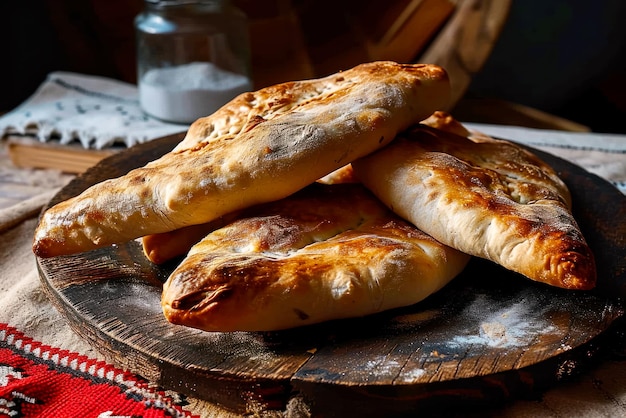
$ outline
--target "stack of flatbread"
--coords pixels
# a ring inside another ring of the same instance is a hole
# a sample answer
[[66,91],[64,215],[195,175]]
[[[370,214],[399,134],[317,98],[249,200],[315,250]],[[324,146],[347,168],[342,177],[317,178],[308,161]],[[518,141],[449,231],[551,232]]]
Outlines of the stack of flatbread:
[[592,289],[596,280],[594,258],[572,215],[569,190],[549,165],[515,144],[471,132],[440,109],[446,107],[450,86],[445,71],[438,66],[374,61],[321,79],[285,83],[241,95],[214,113],[193,123],[184,139],[171,152],[121,177],[97,184],[80,194],[45,211],[34,236],[33,250],[38,257],[62,256],[141,238],[146,256],[155,263],[181,259],[163,287],[162,308],[170,322],[212,331],[265,331],[285,329],[335,319],[361,316],[417,303],[445,286],[464,269],[471,256],[488,259],[532,280],[567,289]]

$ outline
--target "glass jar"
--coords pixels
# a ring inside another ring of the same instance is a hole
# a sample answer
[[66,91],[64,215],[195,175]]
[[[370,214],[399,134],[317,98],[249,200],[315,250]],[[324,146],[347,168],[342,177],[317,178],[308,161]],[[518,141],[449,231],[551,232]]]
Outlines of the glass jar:
[[188,124],[201,117],[209,115],[239,94],[252,89],[247,18],[227,0],[164,0],[145,0],[145,10],[135,18],[137,45],[137,63],[139,96],[142,109],[148,114],[165,121]]

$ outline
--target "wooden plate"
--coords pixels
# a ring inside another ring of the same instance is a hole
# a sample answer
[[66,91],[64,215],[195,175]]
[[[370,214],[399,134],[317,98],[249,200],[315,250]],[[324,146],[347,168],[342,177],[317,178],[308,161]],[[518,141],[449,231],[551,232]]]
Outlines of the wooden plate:
[[[589,356],[589,346],[623,314],[619,300],[606,295],[626,295],[626,198],[607,182],[557,157],[535,151],[557,170],[572,191],[576,217],[598,259],[599,287],[593,292],[566,291],[534,283],[489,262],[476,259],[450,285],[420,304],[359,319],[344,320],[276,333],[209,333],[170,324],[161,315],[160,300],[161,285],[174,265],[156,267],[146,260],[137,241],[75,255],[37,260],[43,285],[54,303],[77,333],[83,336],[111,362],[168,388],[214,402],[240,413],[258,408],[282,409],[293,394],[300,394],[316,413],[322,411],[328,416],[379,416],[426,409],[433,405],[465,405],[520,396],[555,382],[572,371],[579,360]],[[48,206],[62,201],[107,178],[118,176],[167,152],[183,138],[180,134],[140,145],[106,159],[63,188]]]

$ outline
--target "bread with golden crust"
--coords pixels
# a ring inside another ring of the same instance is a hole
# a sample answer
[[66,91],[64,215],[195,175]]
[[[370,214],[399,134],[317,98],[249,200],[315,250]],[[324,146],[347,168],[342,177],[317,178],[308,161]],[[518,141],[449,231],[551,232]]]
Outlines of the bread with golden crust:
[[235,211],[206,223],[189,226],[161,233],[147,235],[141,238],[142,249],[145,256],[152,262],[156,264],[162,264],[171,260],[177,257],[183,256],[188,252],[191,247],[197,243],[209,233],[228,224],[237,218],[239,211]]
[[[174,258],[186,255],[190,248],[211,232],[237,219],[239,215],[240,211],[236,211],[204,224],[194,225],[162,233],[152,234],[142,237],[141,241],[144,254],[150,261],[157,264],[161,264],[171,260]],[[351,166],[352,165],[348,164],[317,180],[318,183],[327,184],[352,183],[358,183]]]
[[[160,265],[176,257],[185,255],[191,247],[210,232],[222,226],[235,219],[234,214],[229,214],[228,217],[221,217],[211,222],[199,225],[195,225],[163,233],[144,236],[142,242],[144,253],[149,260]],[[420,123],[445,131],[468,137],[475,141],[479,140],[484,136],[479,132],[472,132],[448,113],[443,111],[436,111]],[[326,184],[353,183],[359,182],[350,163],[317,180],[317,182]]]
[[183,141],[171,152],[121,177],[94,185],[78,196],[55,205],[44,213],[34,236],[33,252],[41,258],[85,251],[151,234],[165,232],[191,225],[208,222],[225,214],[253,205],[285,197],[354,160],[386,145],[400,132],[447,104],[450,89],[446,71],[435,65],[372,62],[320,79],[291,82],[240,95],[213,115],[194,122]]
[[421,124],[403,133],[387,147],[351,163],[359,179],[394,212],[443,243],[471,255],[491,260],[530,279],[566,289],[592,289],[597,281],[594,257],[571,212],[571,198],[567,187],[552,168],[529,151],[511,142],[490,138],[485,134],[462,136],[452,132],[462,132],[450,121],[432,121],[428,124],[444,123],[438,126],[450,132]]
[[463,270],[470,257],[443,245],[394,214],[359,183],[331,185],[316,183],[287,198],[244,210],[240,219],[210,233],[191,249],[180,265],[173,271],[164,285],[162,296],[162,306],[165,317],[173,323],[211,331],[273,331],[318,323],[323,321],[362,316],[417,303],[443,287]]

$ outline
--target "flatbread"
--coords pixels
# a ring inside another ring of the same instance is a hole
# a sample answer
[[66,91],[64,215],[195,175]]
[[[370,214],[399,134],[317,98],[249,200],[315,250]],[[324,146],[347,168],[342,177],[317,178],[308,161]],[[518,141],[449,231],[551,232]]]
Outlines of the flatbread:
[[142,237],[141,242],[144,255],[152,262],[156,264],[162,264],[181,256],[186,255],[190,248],[211,232],[224,226],[237,219],[240,211],[236,211],[203,224],[192,225],[171,231],[156,234],[152,234]]
[[313,324],[329,320],[362,316],[417,303],[440,289],[462,271],[470,257],[443,245],[395,215],[359,183],[328,185],[317,183],[285,199],[251,208],[243,212],[241,218],[209,234],[193,248],[164,284],[162,302],[164,315],[170,322],[210,331],[271,331]]
[[446,127],[446,122],[442,125],[448,132],[421,124],[401,134],[387,147],[352,163],[356,176],[379,198],[396,213],[441,242],[471,255],[488,259],[536,281],[567,289],[592,289],[596,282],[596,271],[594,258],[571,212],[571,198],[567,187],[551,167],[530,152],[511,142],[490,138],[484,134],[464,136],[453,133],[459,126]]
[[[287,83],[239,96],[211,117],[200,119],[191,126],[186,138],[170,153],[117,179],[108,180],[93,186],[78,196],[50,208],[42,217],[34,237],[33,250],[37,256],[48,257],[84,251],[144,236],[211,221],[224,215],[249,206],[285,197],[354,160],[386,145],[400,132],[447,104],[450,88],[446,72],[438,66],[374,61],[321,79]],[[244,121],[243,116],[250,108],[252,116]]]
[[[192,246],[198,242],[209,233],[235,220],[240,216],[240,211],[236,211],[207,223],[197,225],[193,225],[175,230],[157,234],[153,234],[142,237],[141,241],[144,254],[151,262],[158,264],[162,264],[178,257],[186,255]],[[348,164],[317,180],[318,183],[326,184],[357,183],[358,181],[355,176],[351,165]]]

